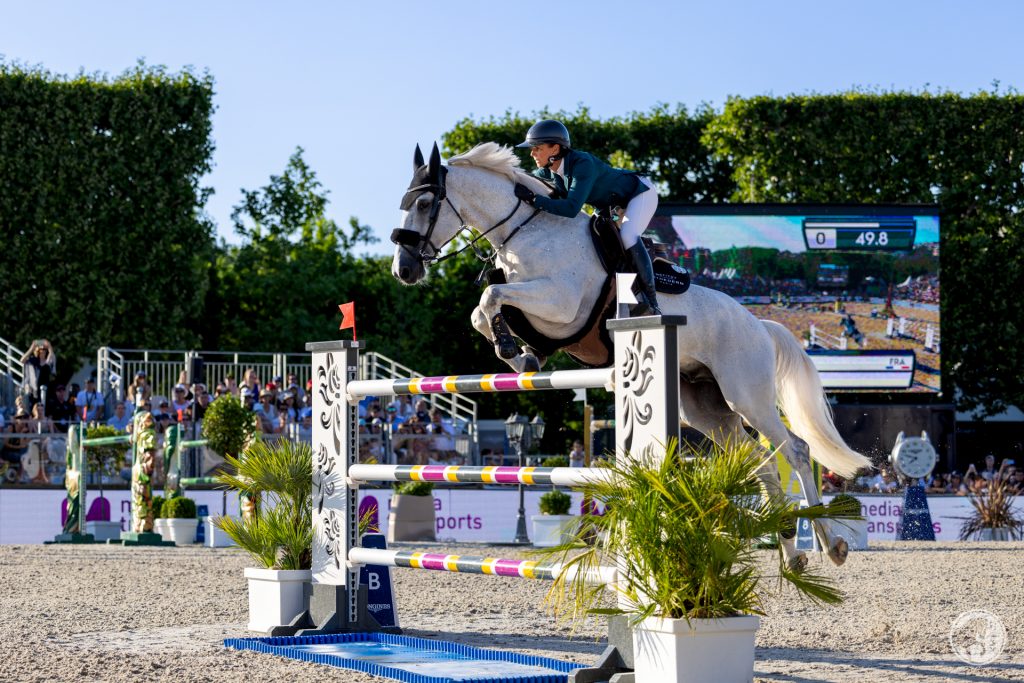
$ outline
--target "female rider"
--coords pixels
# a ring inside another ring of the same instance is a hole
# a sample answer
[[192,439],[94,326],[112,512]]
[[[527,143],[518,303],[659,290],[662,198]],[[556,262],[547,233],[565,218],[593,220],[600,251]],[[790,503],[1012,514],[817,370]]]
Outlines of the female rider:
[[539,196],[519,182],[515,187],[516,197],[552,214],[571,218],[577,215],[585,203],[601,210],[609,207],[624,206],[626,210],[619,227],[619,234],[622,245],[632,258],[646,299],[634,311],[635,315],[662,314],[657,302],[653,267],[649,254],[640,240],[657,208],[658,195],[649,179],[630,171],[615,168],[590,154],[571,148],[569,133],[565,125],[556,120],[541,120],[528,130],[526,140],[516,147],[528,148],[538,168],[533,174],[556,185],[556,197]]

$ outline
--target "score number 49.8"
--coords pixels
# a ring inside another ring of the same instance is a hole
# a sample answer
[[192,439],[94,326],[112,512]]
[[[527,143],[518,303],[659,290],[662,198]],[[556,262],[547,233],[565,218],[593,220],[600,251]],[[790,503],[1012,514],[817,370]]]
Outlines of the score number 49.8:
[[872,231],[859,232],[854,242],[855,244],[863,246],[871,246],[876,244],[880,246],[886,246],[888,243],[888,233],[883,231],[877,233],[877,239],[876,237],[876,233]]

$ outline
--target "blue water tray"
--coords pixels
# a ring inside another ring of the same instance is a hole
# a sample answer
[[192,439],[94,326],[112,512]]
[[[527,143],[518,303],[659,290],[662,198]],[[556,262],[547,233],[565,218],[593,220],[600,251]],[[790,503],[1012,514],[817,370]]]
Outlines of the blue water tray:
[[351,633],[316,636],[275,637],[228,639],[224,641],[225,647],[241,650],[249,650],[357,671],[410,683],[566,683],[567,674],[582,665],[548,658],[466,646],[450,642],[379,633]]

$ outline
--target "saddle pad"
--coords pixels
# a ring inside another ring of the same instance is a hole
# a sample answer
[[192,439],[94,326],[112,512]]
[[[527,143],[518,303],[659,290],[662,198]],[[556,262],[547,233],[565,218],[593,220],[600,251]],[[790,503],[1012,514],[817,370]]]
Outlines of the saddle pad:
[[654,258],[653,262],[655,275],[656,290],[661,293],[680,294],[687,291],[691,283],[690,274],[686,269],[662,258]]

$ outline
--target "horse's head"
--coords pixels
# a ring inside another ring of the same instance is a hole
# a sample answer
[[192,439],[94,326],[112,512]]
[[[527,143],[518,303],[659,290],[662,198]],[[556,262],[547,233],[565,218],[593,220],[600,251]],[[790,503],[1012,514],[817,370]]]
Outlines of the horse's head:
[[414,156],[414,176],[401,201],[402,217],[400,227],[392,231],[391,241],[396,244],[392,267],[392,275],[404,284],[414,284],[426,277],[426,265],[438,257],[443,246],[459,232],[461,223],[455,210],[446,199],[446,182],[447,168],[441,164],[439,151],[435,142],[428,164],[424,162],[422,152],[417,144]]

